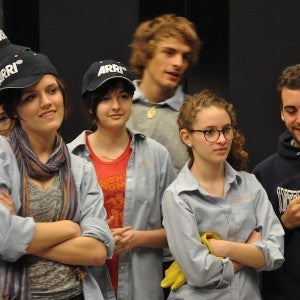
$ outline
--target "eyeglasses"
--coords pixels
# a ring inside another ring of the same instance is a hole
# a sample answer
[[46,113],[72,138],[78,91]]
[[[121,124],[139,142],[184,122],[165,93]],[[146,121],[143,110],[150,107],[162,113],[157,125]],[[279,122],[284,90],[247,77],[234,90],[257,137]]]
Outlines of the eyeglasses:
[[205,130],[200,130],[190,129],[189,131],[193,133],[195,132],[202,133],[203,133],[204,137],[207,142],[215,142],[219,139],[221,132],[227,141],[231,141],[234,137],[236,133],[237,129],[237,126],[232,125],[224,127],[222,130],[215,129],[217,128],[212,128]]

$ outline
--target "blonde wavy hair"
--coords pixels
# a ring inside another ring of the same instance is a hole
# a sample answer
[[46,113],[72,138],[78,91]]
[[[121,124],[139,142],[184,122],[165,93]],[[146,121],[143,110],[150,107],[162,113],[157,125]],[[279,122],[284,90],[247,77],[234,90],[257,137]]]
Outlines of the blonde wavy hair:
[[141,78],[145,67],[148,60],[152,58],[156,48],[157,43],[169,37],[183,40],[191,48],[190,65],[197,64],[201,43],[194,24],[186,18],[184,17],[173,14],[165,14],[154,18],[154,19],[142,22],[137,28],[134,34],[133,40],[131,46],[131,56],[129,60],[129,65],[132,73],[138,77]]

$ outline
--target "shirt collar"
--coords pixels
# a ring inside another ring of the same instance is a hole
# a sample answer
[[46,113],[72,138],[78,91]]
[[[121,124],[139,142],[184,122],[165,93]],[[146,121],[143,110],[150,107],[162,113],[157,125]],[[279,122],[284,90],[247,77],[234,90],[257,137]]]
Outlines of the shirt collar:
[[[176,89],[174,95],[170,98],[164,101],[156,103],[155,105],[160,106],[168,106],[174,110],[179,111],[179,110],[184,98],[185,98],[185,94],[183,92],[182,85],[179,85]],[[135,102],[139,101],[141,103],[150,103],[139,87],[141,80],[135,80],[132,82],[134,82],[136,89],[134,93],[133,100]]]
[[[178,182],[179,184],[178,189],[179,187],[178,192],[193,191],[200,191],[200,193],[204,195],[208,195],[208,193],[201,187],[196,179],[192,174],[188,166],[189,165],[189,161],[188,160],[178,175]],[[225,163],[225,186],[228,186],[228,190],[229,189],[231,185],[239,185],[242,179],[238,171],[236,171],[226,160]]]
[[[68,144],[68,147],[71,152],[78,149],[85,149],[88,153],[89,155],[89,151],[86,145],[86,137],[87,135],[92,133],[92,131],[88,130],[84,130],[81,134],[76,137],[73,141]],[[131,143],[130,145],[133,149],[135,144],[135,143],[141,140],[145,140],[146,139],[145,135],[134,130],[127,129],[131,137]]]

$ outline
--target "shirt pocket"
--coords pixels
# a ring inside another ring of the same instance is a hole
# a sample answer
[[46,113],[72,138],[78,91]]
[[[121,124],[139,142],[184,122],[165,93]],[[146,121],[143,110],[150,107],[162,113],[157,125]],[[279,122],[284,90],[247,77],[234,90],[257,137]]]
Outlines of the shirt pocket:
[[152,183],[148,176],[141,176],[136,179],[135,190],[136,195],[135,200],[136,198],[136,204],[139,206],[145,206],[149,208],[152,206],[153,200],[155,196],[155,188],[153,185],[153,181]]
[[231,235],[233,241],[240,242],[245,242],[256,227],[256,219],[254,211],[253,202],[251,201],[246,202],[240,203],[232,205],[230,220],[231,225],[230,223],[229,240]]

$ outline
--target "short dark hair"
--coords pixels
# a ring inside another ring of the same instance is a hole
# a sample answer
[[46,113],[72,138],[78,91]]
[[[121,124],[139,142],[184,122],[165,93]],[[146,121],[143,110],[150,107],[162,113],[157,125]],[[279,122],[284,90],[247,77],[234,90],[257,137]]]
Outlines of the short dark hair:
[[284,87],[285,88],[292,90],[296,90],[300,89],[300,64],[296,64],[287,67],[284,69],[278,78],[277,87],[278,96],[279,96],[280,107],[282,107],[282,102],[281,93]]
[[130,82],[123,79],[118,78],[114,78],[106,82],[94,91],[90,91],[86,92],[83,96],[85,110],[87,114],[92,121],[94,121],[97,119],[96,114],[96,110],[99,103],[103,97],[104,96],[111,90],[113,90],[117,88],[119,84],[122,84],[126,92],[133,96],[134,92],[132,85]]
[[287,67],[283,70],[278,79],[277,89],[280,94],[282,90],[284,88],[292,89],[290,90],[300,89],[300,64],[296,64]]

